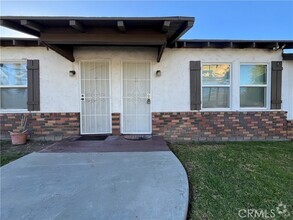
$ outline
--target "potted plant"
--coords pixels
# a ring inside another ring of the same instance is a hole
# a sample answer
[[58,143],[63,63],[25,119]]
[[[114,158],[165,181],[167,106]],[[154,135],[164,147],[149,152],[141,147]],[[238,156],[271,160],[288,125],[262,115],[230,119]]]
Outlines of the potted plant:
[[27,122],[27,118],[24,114],[21,119],[20,125],[17,129],[13,131],[9,131],[11,137],[12,145],[21,145],[26,143],[28,134],[26,127]]

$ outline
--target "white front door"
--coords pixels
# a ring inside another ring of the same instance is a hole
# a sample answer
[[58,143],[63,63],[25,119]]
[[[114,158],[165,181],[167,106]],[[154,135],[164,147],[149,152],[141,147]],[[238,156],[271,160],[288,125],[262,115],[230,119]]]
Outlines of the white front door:
[[151,112],[150,108],[151,104],[150,83],[150,62],[123,62],[123,104],[122,127],[122,133],[129,134],[151,134]]
[[111,125],[110,102],[110,81],[109,66],[109,62],[105,61],[82,61],[81,64],[81,114],[81,134],[94,134],[111,133]]

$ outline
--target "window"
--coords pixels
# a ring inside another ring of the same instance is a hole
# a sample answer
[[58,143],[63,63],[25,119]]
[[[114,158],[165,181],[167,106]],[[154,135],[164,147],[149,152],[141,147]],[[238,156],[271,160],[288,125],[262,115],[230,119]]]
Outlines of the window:
[[0,63],[0,89],[1,101],[0,103],[1,109],[27,109],[27,76],[26,63],[10,63]]
[[202,98],[203,108],[230,108],[230,84],[231,78],[230,80],[231,75],[230,73],[231,69],[230,64],[204,64],[202,67]]
[[240,107],[243,108],[265,108],[266,106],[267,90],[267,65],[245,64],[241,64],[240,67]]

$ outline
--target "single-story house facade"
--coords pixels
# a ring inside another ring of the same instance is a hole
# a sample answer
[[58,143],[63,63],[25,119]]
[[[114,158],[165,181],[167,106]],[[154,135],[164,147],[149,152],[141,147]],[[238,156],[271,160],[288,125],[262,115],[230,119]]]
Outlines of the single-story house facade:
[[199,141],[246,140],[284,140],[293,139],[293,54],[284,54],[282,50],[293,48],[293,41],[227,40],[184,40],[179,38],[194,25],[194,17],[119,17],[112,18],[82,17],[25,17],[3,16],[0,21],[0,25],[38,37],[26,39],[22,38],[1,38],[1,71],[0,75],[1,105],[1,138],[8,138],[8,132],[18,127],[22,116],[28,115],[27,126],[32,139],[60,139],[70,136],[85,134],[151,134],[164,136],[166,140],[174,141],[189,140]]

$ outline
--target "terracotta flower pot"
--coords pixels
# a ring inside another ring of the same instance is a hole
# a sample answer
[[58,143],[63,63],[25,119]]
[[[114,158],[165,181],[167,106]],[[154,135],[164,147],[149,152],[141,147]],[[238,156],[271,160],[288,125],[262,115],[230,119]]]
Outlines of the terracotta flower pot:
[[9,132],[11,137],[12,145],[22,145],[26,143],[27,139],[28,133],[24,132],[23,133],[19,133]]

